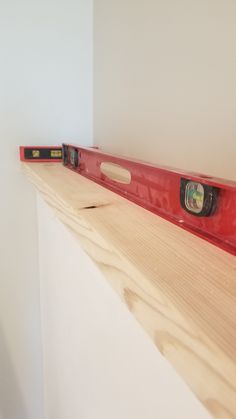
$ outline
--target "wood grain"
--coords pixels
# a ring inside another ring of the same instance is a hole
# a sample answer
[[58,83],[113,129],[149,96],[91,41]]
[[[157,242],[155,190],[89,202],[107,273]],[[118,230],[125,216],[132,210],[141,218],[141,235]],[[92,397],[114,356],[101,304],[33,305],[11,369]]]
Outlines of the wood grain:
[[23,169],[49,205],[54,209],[59,219],[74,233],[85,250],[99,267],[109,282],[150,336],[161,353],[165,356],[184,379],[213,416],[220,419],[236,418],[236,257],[230,255],[207,242],[156,216],[58,164],[23,164]]

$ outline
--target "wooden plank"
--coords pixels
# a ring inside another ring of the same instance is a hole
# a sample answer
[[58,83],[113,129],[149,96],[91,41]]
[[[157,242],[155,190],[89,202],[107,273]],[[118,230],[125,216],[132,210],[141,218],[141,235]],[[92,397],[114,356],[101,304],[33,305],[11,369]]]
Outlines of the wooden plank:
[[70,228],[84,248],[131,311],[150,336],[158,348],[185,380],[212,415],[216,418],[236,418],[236,258],[205,241],[160,218],[60,165],[61,164],[23,164],[24,171],[63,223]]

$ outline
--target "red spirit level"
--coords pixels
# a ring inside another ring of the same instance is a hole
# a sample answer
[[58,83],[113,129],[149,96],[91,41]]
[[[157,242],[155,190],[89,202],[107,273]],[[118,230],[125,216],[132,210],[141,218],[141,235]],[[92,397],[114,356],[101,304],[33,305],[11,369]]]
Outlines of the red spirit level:
[[33,162],[61,162],[62,160],[62,147],[60,146],[28,146],[20,146],[20,160],[22,161]]
[[187,230],[203,238],[236,256],[236,182],[211,177],[190,172],[179,171],[175,169],[154,166],[150,164],[111,155],[92,148],[85,148],[68,144],[63,144],[62,149],[63,164],[69,168],[128,199],[162,217]]

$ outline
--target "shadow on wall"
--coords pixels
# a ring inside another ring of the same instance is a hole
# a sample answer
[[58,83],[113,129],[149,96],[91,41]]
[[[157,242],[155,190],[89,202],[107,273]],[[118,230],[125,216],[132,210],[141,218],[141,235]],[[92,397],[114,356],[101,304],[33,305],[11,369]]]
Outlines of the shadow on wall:
[[17,378],[15,373],[14,368],[7,346],[5,337],[2,329],[0,325],[0,419],[30,419],[26,408]]

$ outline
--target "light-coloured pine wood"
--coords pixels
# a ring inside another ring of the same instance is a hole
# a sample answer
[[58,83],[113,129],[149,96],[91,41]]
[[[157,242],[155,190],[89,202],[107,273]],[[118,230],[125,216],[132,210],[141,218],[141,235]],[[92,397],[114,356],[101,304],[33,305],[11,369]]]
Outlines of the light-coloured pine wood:
[[182,376],[214,418],[225,419],[236,418],[236,258],[203,240],[160,218],[58,164],[33,164],[23,164],[24,171],[43,196],[45,200],[55,211],[58,217],[76,236],[86,251],[104,274],[106,278],[153,340],[156,346]]

